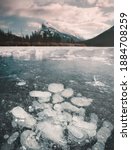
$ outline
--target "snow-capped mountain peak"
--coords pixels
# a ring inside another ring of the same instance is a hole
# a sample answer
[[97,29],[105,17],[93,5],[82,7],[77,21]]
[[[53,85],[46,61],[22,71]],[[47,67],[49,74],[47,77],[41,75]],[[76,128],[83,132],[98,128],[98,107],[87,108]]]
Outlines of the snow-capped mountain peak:
[[40,31],[39,32],[42,36],[46,38],[50,38],[50,39],[55,41],[56,40],[63,42],[76,42],[80,41],[80,38],[78,38],[75,36],[67,33],[61,32],[52,26],[52,25],[45,21],[42,25]]

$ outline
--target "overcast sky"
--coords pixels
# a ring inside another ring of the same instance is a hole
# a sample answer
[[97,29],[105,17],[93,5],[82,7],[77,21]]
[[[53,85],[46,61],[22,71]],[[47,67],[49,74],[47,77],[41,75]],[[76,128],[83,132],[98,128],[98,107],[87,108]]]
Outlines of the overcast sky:
[[30,34],[32,30],[33,31],[38,30],[40,27],[41,23],[46,22],[47,22],[53,26],[57,29],[61,31],[70,33],[76,35],[78,35],[87,39],[93,37],[109,28],[114,25],[113,24],[114,19],[113,12],[113,0],[0,0],[0,28],[1,28],[7,31],[9,29],[14,33],[18,35],[25,34]]

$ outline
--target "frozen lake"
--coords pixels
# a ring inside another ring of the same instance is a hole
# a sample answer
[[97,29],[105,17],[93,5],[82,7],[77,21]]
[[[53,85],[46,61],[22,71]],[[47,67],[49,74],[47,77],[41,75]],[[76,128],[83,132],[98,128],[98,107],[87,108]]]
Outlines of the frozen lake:
[[[114,48],[107,48],[101,47],[97,48],[93,47],[33,47],[1,47],[0,50],[0,114],[0,133],[0,142],[2,146],[6,141],[3,137],[7,134],[9,135],[18,129],[12,127],[11,122],[9,111],[13,108],[17,106],[23,107],[26,111],[31,104],[32,100],[29,96],[29,92],[33,90],[39,91],[46,90],[50,83],[62,83],[66,87],[73,88],[74,92],[84,96],[93,99],[93,101],[91,105],[85,108],[87,118],[90,113],[96,113],[99,119],[98,124],[99,129],[105,119],[113,124],[114,116],[114,66]],[[105,150],[113,150],[113,134],[107,143]],[[14,145],[19,147],[19,142],[16,142]],[[76,148],[78,150],[81,148]],[[85,147],[86,150],[88,149]]]

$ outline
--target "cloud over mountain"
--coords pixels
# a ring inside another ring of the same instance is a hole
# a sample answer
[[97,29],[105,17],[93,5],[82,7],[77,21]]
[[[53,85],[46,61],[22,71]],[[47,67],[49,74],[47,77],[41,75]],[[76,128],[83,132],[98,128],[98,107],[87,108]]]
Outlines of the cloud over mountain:
[[24,33],[30,32],[40,24],[45,21],[49,22],[51,24],[60,30],[74,34],[86,38],[90,38],[109,28],[109,27],[113,25],[113,0],[59,0],[36,0],[24,0],[20,1],[16,0],[1,0],[0,3],[0,19],[2,20],[2,24],[0,21],[0,28],[4,27],[3,26],[3,22],[16,33],[18,32],[18,28],[22,28],[23,32]]

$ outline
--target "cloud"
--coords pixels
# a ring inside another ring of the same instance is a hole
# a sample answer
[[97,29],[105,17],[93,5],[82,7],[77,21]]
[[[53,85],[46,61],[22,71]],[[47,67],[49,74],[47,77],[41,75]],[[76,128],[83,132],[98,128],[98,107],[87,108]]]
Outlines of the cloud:
[[62,31],[72,33],[81,36],[85,38],[90,38],[96,35],[110,27],[113,23],[113,0],[52,0],[43,0],[23,0],[18,2],[18,0],[1,0],[0,3],[0,7],[2,10],[0,16],[8,17],[12,18],[12,16],[16,16],[18,19],[17,20],[13,19],[14,23],[18,24],[18,21],[22,20],[23,21],[21,27],[24,23],[24,28],[29,29],[29,32],[32,28],[33,30],[39,28],[41,23],[45,21],[49,22],[51,24],[55,27]]
[[96,5],[96,6],[101,7],[113,7],[114,5],[114,0],[98,0],[97,4]]
[[6,23],[4,20],[0,20],[0,29],[3,29],[7,31],[10,27],[12,23],[10,22]]
[[97,0],[87,0],[88,4],[92,5],[96,3]]
[[0,23],[0,29],[9,29],[9,27],[7,25],[3,24]]
[[37,22],[31,22],[27,23],[28,25],[28,27],[36,28],[37,29],[41,27],[41,24]]
[[[86,8],[81,8],[74,6],[69,5],[65,5],[63,6],[57,3],[58,4],[51,4],[46,6],[42,9],[41,10],[37,10],[35,14],[30,14],[32,18],[33,16],[35,17],[39,16],[41,19],[45,19],[46,20],[50,23],[54,25],[54,26],[62,31],[66,31],[67,32],[76,34],[85,38],[89,38],[94,35],[95,35],[99,32],[101,32],[105,30],[111,26],[106,22],[113,20],[113,13],[106,13],[101,10],[102,9],[98,7]],[[20,14],[22,15],[26,15],[24,11],[24,14]],[[28,15],[29,17],[29,14]],[[40,14],[42,15],[39,15]]]

